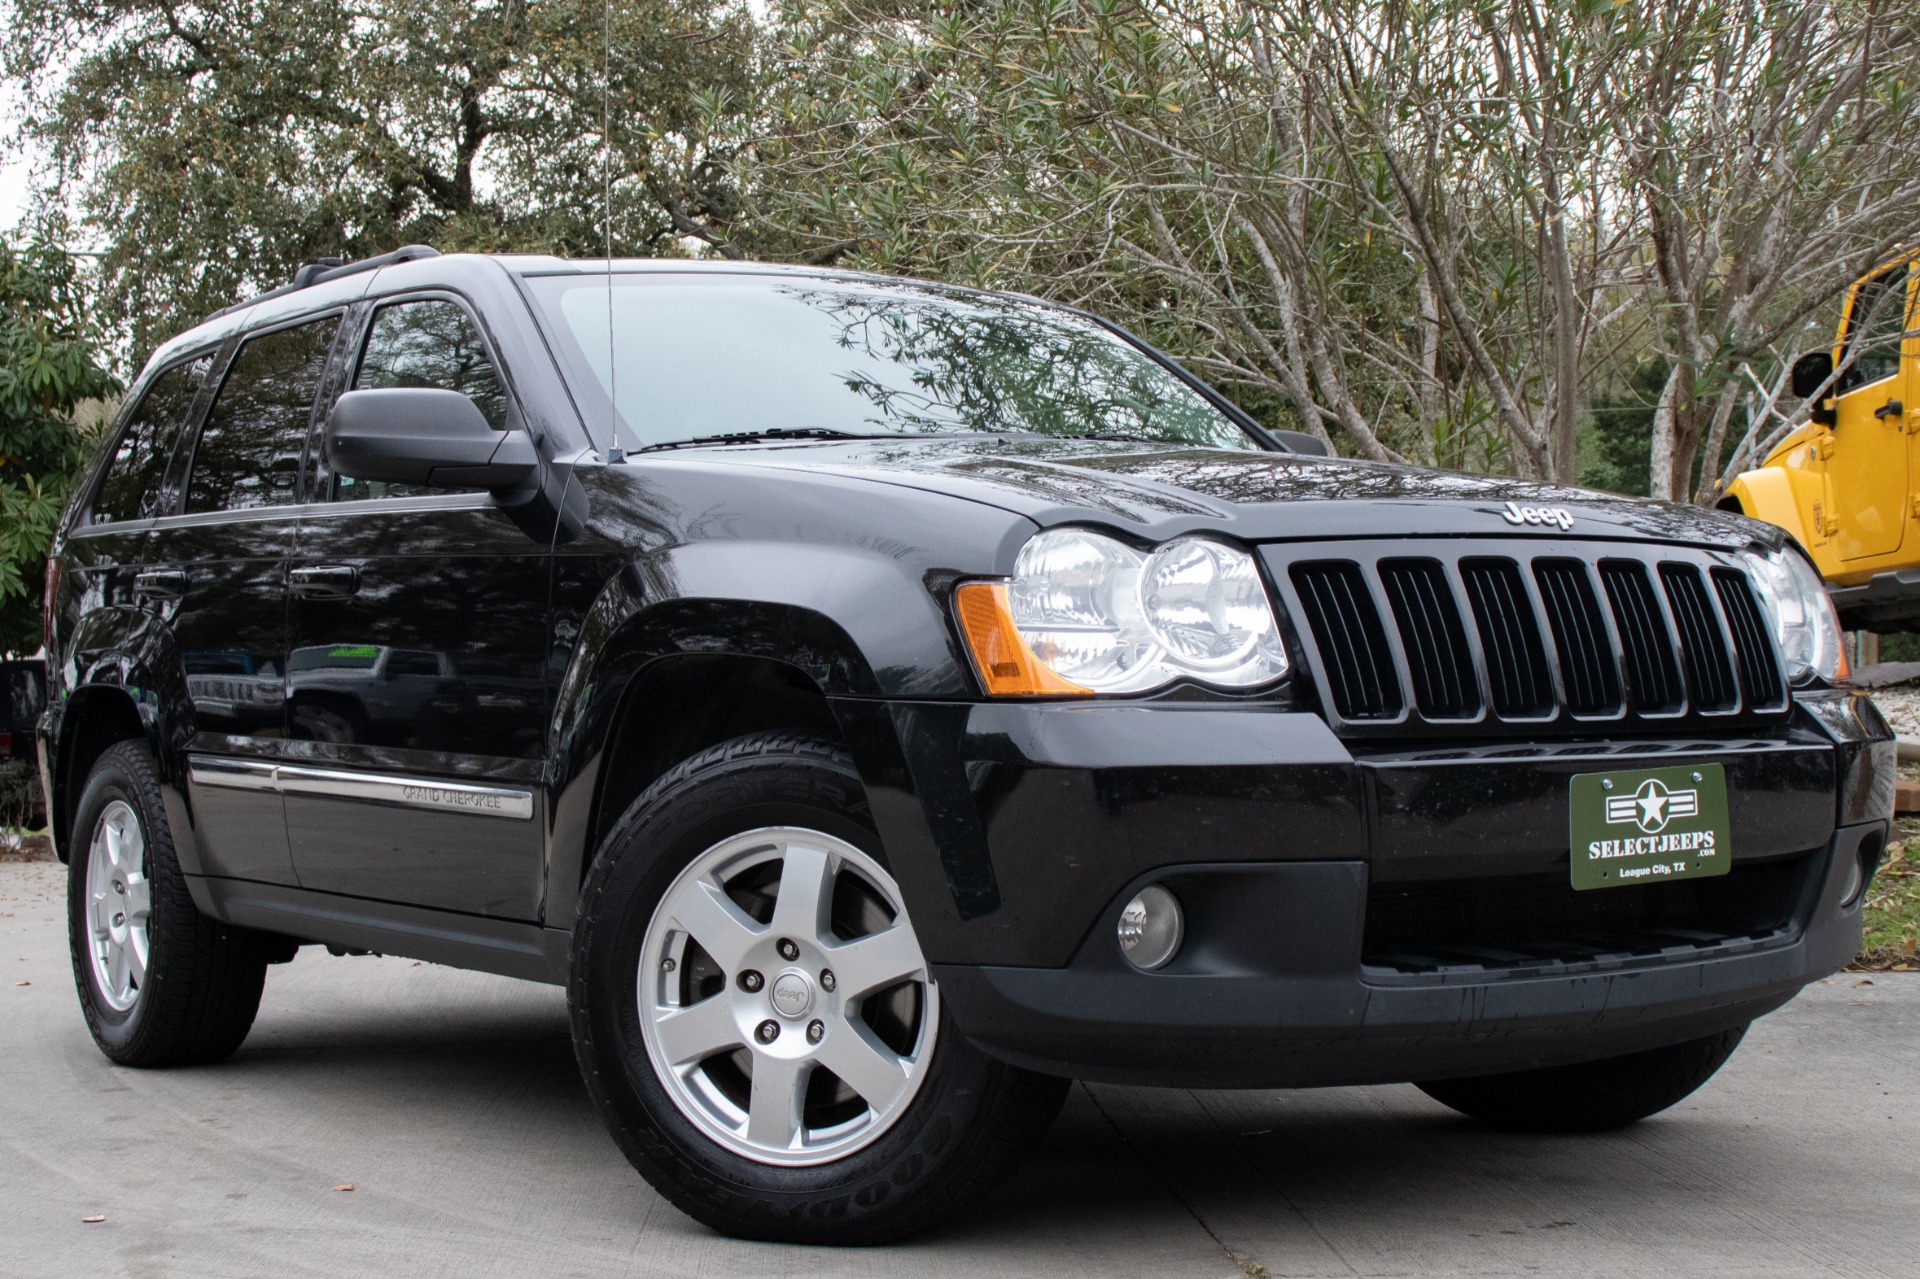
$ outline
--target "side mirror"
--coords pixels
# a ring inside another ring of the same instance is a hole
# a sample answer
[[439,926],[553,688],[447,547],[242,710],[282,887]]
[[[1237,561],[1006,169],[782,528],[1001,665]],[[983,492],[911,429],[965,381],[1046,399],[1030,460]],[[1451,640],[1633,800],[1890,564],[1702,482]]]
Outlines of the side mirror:
[[1816,351],[1801,355],[1795,360],[1791,370],[1790,387],[1794,395],[1803,399],[1815,395],[1833,374],[1833,360],[1829,351]]
[[[1796,359],[1791,369],[1790,388],[1796,396],[1805,399],[1815,394],[1833,374],[1834,366],[1831,352],[1816,351],[1804,354]],[[1809,409],[1809,419],[1815,423],[1832,426],[1837,422],[1837,412],[1823,403],[1815,403]],[[1828,389],[1828,394],[1838,394],[1847,388],[1837,383]]]
[[1291,453],[1315,456],[1330,456],[1329,450],[1319,438],[1309,433],[1283,430],[1269,432],[1282,442]]
[[336,401],[324,431],[323,448],[332,472],[355,479],[448,487],[478,487],[496,491],[518,487],[537,467],[537,454],[526,431],[495,431],[471,399],[457,392],[429,387],[349,390]]

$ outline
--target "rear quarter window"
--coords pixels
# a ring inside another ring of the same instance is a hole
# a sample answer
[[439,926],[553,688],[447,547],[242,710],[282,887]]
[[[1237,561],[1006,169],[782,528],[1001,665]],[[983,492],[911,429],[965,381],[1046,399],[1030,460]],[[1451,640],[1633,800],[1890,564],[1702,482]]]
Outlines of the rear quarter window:
[[160,514],[161,488],[165,471],[211,363],[209,358],[204,356],[168,367],[149,383],[130,415],[108,461],[90,517],[92,523],[107,524],[151,518]]

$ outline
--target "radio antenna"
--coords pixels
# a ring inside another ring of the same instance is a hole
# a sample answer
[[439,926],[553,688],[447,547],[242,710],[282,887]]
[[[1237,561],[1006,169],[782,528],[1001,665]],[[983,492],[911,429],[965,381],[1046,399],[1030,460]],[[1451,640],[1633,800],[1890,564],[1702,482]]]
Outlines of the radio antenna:
[[610,92],[611,62],[611,0],[603,0],[603,128],[602,132],[604,221],[603,226],[608,348],[609,439],[607,457],[609,463],[624,462],[624,453],[618,443],[617,362],[614,326],[612,166]]

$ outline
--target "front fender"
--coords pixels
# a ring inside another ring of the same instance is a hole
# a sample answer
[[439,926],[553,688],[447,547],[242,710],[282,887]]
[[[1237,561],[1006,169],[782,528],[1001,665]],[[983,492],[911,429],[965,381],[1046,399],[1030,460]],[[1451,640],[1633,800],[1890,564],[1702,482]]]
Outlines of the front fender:
[[1823,502],[1824,486],[1818,473],[1773,465],[1741,473],[1730,483],[1726,497],[1738,502],[1741,513],[1775,525],[1786,531],[1819,563],[1819,550],[1825,546],[1825,536],[1812,523],[1813,513]]
[[732,656],[774,660],[795,669],[826,699],[878,699],[891,690],[912,689],[922,698],[960,698],[975,691],[957,635],[940,606],[952,583],[914,578],[895,557],[853,548],[726,541],[679,545],[633,561],[609,581],[586,612],[556,693],[549,748],[549,789],[554,798],[549,871],[549,925],[568,927],[566,885],[577,883],[590,849],[599,778],[630,687],[647,665],[679,655]]

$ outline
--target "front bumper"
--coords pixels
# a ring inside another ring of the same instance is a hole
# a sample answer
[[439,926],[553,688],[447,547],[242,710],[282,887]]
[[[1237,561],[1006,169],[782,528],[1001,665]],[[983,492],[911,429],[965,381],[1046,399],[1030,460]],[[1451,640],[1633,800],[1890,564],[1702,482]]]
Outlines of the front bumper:
[[[1845,965],[1860,940],[1860,895],[1842,907],[1849,858],[1876,855],[1886,825],[1870,823],[1837,831],[1803,910],[1810,920],[1776,941],[1564,966],[1559,972],[1397,978],[1359,964],[1367,869],[1363,862],[1279,863],[1182,868],[1176,875],[1190,900],[1198,880],[1221,880],[1204,905],[1240,912],[1228,931],[1212,920],[1215,952],[1203,962],[1217,971],[1145,974],[1127,968],[1110,942],[1113,921],[1105,917],[1070,966],[1054,969],[967,965],[935,966],[943,998],[971,1039],[996,1057],[1043,1072],[1104,1081],[1193,1086],[1273,1087],[1386,1082],[1493,1073],[1624,1054],[1739,1026],[1787,1002],[1801,987]],[[1237,934],[1240,947],[1218,944],[1221,931]]]
[[[1243,708],[891,704],[879,715],[842,705],[889,856],[949,1009],[963,1033],[994,1056],[1041,1071],[1087,1079],[1200,1086],[1301,1086],[1483,1074],[1627,1053],[1738,1026],[1783,1004],[1802,986],[1843,966],[1858,949],[1861,893],[1841,902],[1853,863],[1876,860],[1890,818],[1894,761],[1891,733],[1865,698],[1836,692],[1803,699],[1790,727],[1736,740],[1501,743],[1454,749],[1352,753],[1316,716]],[[1567,778],[1578,772],[1717,761],[1727,775],[1735,872],[1775,886],[1781,915],[1763,928],[1569,959],[1488,951],[1486,962],[1402,963],[1380,956],[1379,892],[1406,888],[1409,895],[1567,889]],[[1113,943],[1119,909],[1142,884],[1166,880],[1187,906],[1191,937],[1172,966],[1150,975],[1129,968]]]

